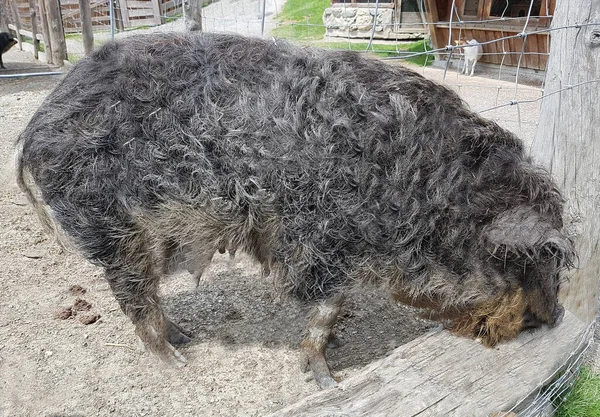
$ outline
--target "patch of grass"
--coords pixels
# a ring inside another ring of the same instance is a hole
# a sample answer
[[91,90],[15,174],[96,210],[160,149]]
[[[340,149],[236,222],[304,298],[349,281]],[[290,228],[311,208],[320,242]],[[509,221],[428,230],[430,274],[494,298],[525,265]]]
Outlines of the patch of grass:
[[580,374],[575,383],[567,395],[564,402],[560,404],[555,415],[557,417],[600,417],[600,375],[596,374],[586,367],[582,367]]
[[[432,49],[428,44],[428,40],[421,40],[415,42],[408,46],[407,50],[408,52],[417,53],[425,52]],[[407,58],[407,61],[415,64],[420,66],[431,65],[434,60],[434,56],[430,55],[422,54],[424,55],[419,55],[411,58]]]
[[[287,0],[282,11],[277,16],[278,27],[271,32],[273,36],[290,40],[303,44],[308,44],[333,49],[366,51],[368,44],[368,40],[363,43],[345,42],[323,42],[322,40],[326,32],[322,18],[325,9],[331,5],[330,0]],[[422,40],[407,44],[373,44],[368,52],[380,57],[395,57],[412,53],[424,52],[430,49],[426,40]],[[406,61],[422,66],[432,64],[434,59],[433,55],[420,55],[411,58],[407,58]]]
[[71,63],[71,64],[75,64],[84,57],[72,54],[68,53],[67,53],[67,61]]
[[[368,41],[364,42],[345,42],[341,41],[339,42],[327,42],[315,43],[316,47],[317,46],[323,47],[331,49],[348,50],[361,51],[366,52],[368,45]],[[368,52],[386,54],[396,54],[397,52],[402,50],[402,45],[386,44],[372,44]]]
[[325,29],[322,18],[325,9],[331,5],[330,0],[288,0],[285,4],[283,9],[277,16],[277,21],[280,25],[272,31],[272,35],[281,38],[300,41],[322,39],[325,34]]
[[[371,53],[380,58],[395,57],[409,55],[413,53],[423,52],[430,49],[426,40],[421,40],[411,43],[401,43],[397,44],[393,43],[381,44],[376,43],[371,45],[367,52],[368,42],[354,43],[356,42],[312,42],[313,45],[329,49],[362,51],[363,52]],[[411,58],[407,58],[406,61],[422,66],[432,64],[434,60],[433,55],[420,55]]]
[[[29,44],[34,45],[33,38],[28,37],[23,35],[21,35],[22,39],[22,41]],[[44,44],[41,40],[39,43],[39,51],[41,52],[45,52]]]
[[69,33],[65,34],[65,39],[71,40],[82,41],[83,39],[83,35],[79,33]]
[[179,13],[172,16],[167,16],[165,20],[165,23],[170,23],[175,21],[182,17],[184,15],[181,13]]

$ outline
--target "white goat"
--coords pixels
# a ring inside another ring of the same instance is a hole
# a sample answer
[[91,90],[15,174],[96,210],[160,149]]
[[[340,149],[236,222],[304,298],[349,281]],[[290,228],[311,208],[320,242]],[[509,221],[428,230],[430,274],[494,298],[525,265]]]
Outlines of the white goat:
[[465,41],[461,39],[455,43],[461,46],[464,52],[464,66],[463,73],[467,74],[470,64],[471,68],[470,76],[473,76],[475,67],[477,62],[481,57],[483,53],[482,47],[477,40],[473,39],[465,42]]

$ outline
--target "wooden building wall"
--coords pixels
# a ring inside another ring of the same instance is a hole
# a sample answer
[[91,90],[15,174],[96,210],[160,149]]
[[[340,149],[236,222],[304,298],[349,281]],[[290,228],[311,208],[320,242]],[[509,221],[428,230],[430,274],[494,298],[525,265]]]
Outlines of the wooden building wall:
[[[475,39],[482,44],[484,55],[479,62],[516,66],[520,63],[521,67],[539,70],[545,70],[548,58],[550,38],[547,30],[550,26],[556,0],[534,0],[530,18],[527,21],[527,15],[523,16],[524,11],[529,11],[530,0],[510,0],[503,19],[497,14],[493,15],[493,7],[497,8],[496,0],[454,0],[455,10],[452,10],[452,0],[425,0],[427,19],[430,24],[429,29],[434,49],[443,48],[462,38],[466,40]],[[524,37],[514,37],[524,31],[526,21],[527,25],[525,32],[543,31]],[[503,5],[507,0],[501,0]]]

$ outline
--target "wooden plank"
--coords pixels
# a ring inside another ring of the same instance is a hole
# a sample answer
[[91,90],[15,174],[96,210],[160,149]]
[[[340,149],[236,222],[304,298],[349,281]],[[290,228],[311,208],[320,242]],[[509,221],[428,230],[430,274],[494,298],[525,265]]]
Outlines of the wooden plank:
[[89,0],[79,0],[79,4],[81,16],[81,24],[83,40],[85,55],[88,55],[92,53],[94,48],[94,42],[92,22],[91,15],[91,8]]
[[546,70],[548,62],[548,56],[550,49],[550,36],[547,34],[541,34],[539,38],[543,40],[537,43],[540,48],[540,52],[543,52],[543,55],[540,56],[540,64],[542,68],[542,69]]
[[138,17],[140,17],[155,18],[154,14],[152,10],[153,9],[130,9],[128,10],[129,18],[132,19]]
[[502,59],[502,51],[500,43],[495,40],[499,38],[499,32],[481,32],[485,39],[482,40],[485,42],[492,42],[483,46],[483,50],[488,54],[483,56],[482,61],[495,64],[500,64]]
[[[550,11],[550,5],[548,0],[542,0],[540,10],[540,16],[547,16],[551,14]],[[545,27],[549,26],[551,19],[549,18],[540,18],[539,21],[540,26],[544,26]]]
[[53,64],[60,67],[64,66],[64,60],[67,58],[66,45],[59,2],[58,0],[43,0],[45,2],[48,19],[49,34],[52,41],[52,58]]
[[[436,23],[439,22],[437,4],[436,0],[424,0],[425,6],[425,11],[427,19],[428,25],[428,29],[430,36],[434,49],[444,48],[446,45],[445,41],[443,41],[440,35],[440,32],[437,27]],[[438,53],[434,53],[435,60],[442,61],[444,57],[443,54]]]
[[[338,387],[316,393],[293,405],[273,413],[270,417],[325,417],[384,416],[455,417],[488,416],[494,413],[507,411],[516,406],[515,412],[525,407],[533,400],[530,394],[535,394],[567,363],[574,360],[573,354],[583,350],[592,334],[590,326],[580,321],[572,314],[567,311],[562,324],[553,329],[521,334],[517,339],[492,349],[486,348],[478,342],[454,336],[446,331],[434,331],[398,348],[387,357],[374,362],[355,375],[341,382]],[[523,398],[530,398],[523,403]]]
[[30,14],[31,25],[32,31],[32,35],[31,37],[33,41],[34,51],[34,57],[37,61],[39,58],[39,54],[40,46],[37,34],[39,33],[37,22],[37,12],[35,2],[35,0],[29,0]]
[[132,9],[137,8],[146,8],[152,10],[153,10],[153,5],[148,1],[143,1],[127,0],[127,4],[128,8]]
[[[598,164],[600,153],[600,143],[597,139],[597,132],[600,121],[600,101],[597,97],[598,83],[591,82],[547,97],[543,100],[538,127],[532,149],[532,155],[550,171],[561,186],[566,202],[565,213],[572,213],[572,221],[569,229],[576,233],[575,245],[578,253],[578,266],[561,288],[565,306],[571,309],[582,320],[589,322],[595,319],[598,307],[598,278],[600,274],[600,217],[599,213],[600,187]],[[578,24],[584,25],[579,29],[554,31],[552,35],[551,54],[546,78],[545,93],[559,91],[569,83],[600,79],[600,55],[597,50],[600,45],[600,27],[586,24],[600,22],[600,3],[596,0],[572,0],[558,2],[552,25],[557,28]]]
[[[25,29],[21,29],[20,31],[21,35],[28,37],[33,39],[33,34],[32,32]],[[16,33],[17,29],[15,25],[13,24],[8,24],[8,28],[12,30]],[[43,35],[38,33],[36,36],[37,39],[41,41],[43,41]]]
[[17,30],[18,30],[20,34],[27,37],[32,38],[33,34],[31,31],[24,29],[17,29],[17,28],[16,25],[12,24],[8,24],[8,28],[17,33]]
[[156,25],[156,20],[154,17],[147,19],[131,19],[130,22],[131,26],[129,27],[144,26],[151,26]]
[[524,40],[523,38],[516,37],[511,39],[514,45],[513,52],[516,52],[516,54],[513,54],[513,61],[515,66],[518,66],[520,63],[522,67],[523,65],[523,61],[526,61],[526,57],[524,54],[522,58],[521,59],[521,54],[523,50],[523,46]]
[[538,46],[539,39],[539,35],[529,35],[526,46],[526,50],[530,53],[528,65],[524,66],[528,68],[541,69],[540,65],[540,61],[538,53],[539,53],[539,44]]
[[190,32],[197,31],[202,31],[202,0],[186,0],[183,9],[185,18],[186,26],[186,30]]
[[[517,62],[516,60],[515,62],[515,55],[513,52],[515,51],[514,38],[510,38],[505,41],[505,47],[507,52],[509,52],[505,60],[506,65],[516,66]],[[506,33],[505,31],[505,35],[513,35],[513,33]]]
[[481,10],[480,14],[481,20],[489,20],[493,0],[483,0],[485,1],[480,1]]
[[21,32],[22,26],[21,21],[17,7],[16,0],[10,0],[10,5],[13,16],[14,22],[14,24],[16,28],[16,34],[19,47],[21,51],[23,50],[22,45],[22,39]]
[[52,49],[51,39],[49,31],[49,27],[46,10],[45,4],[45,0],[40,0],[38,1],[40,15],[42,30],[44,41],[43,39],[44,45],[44,50],[46,58],[46,63],[51,64],[52,62],[52,53],[53,47]]
[[497,40],[503,37],[503,32],[489,32],[489,37],[490,37],[497,41],[494,42],[496,55],[495,58],[495,63],[499,65],[503,64],[508,65],[508,62],[503,52],[507,49],[507,44],[504,40]]
[[164,19],[161,15],[160,2],[160,0],[150,0],[150,2],[153,8],[154,16],[155,20],[155,24],[158,25],[162,23],[164,23]]
[[118,0],[119,2],[119,7],[123,24],[123,26],[127,28],[130,27],[130,23],[128,5],[126,0]]

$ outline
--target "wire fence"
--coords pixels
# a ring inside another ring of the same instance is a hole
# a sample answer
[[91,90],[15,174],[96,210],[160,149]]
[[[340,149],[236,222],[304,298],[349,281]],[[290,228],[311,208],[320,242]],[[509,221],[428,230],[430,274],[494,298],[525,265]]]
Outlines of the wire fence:
[[[589,26],[600,26],[600,22],[583,22],[559,27],[551,24],[554,10],[550,1],[532,0],[528,1],[496,0],[486,16],[475,16],[467,14],[470,1],[449,0],[448,15],[432,19],[434,13],[426,8],[425,0],[348,2],[277,0],[221,0],[207,3],[202,11],[202,28],[208,32],[232,32],[252,36],[286,38],[298,43],[332,49],[356,50],[377,56],[394,64],[408,61],[426,76],[438,79],[457,91],[476,111],[518,134],[526,143],[531,144],[535,134],[541,102],[546,98],[571,89],[575,95],[579,88],[598,87],[599,79],[574,80],[571,73],[565,74],[561,88],[551,91],[544,89],[544,73],[549,57],[550,34],[557,31],[576,31],[575,42],[571,47],[574,52],[578,42],[584,41],[579,32]],[[181,31],[186,28],[182,14],[183,0],[160,1],[151,14],[141,1],[114,0],[112,9],[109,0],[91,0],[95,45],[99,46],[110,39],[153,31]],[[536,398],[527,409],[513,411],[524,417],[539,416],[557,404],[577,376],[579,367],[590,345],[594,329],[592,324],[574,349],[568,363],[543,384],[539,391],[527,394]],[[81,22],[76,0],[61,0],[69,56],[76,60],[84,56],[81,41]],[[466,47],[456,41],[475,39],[483,50],[472,78],[461,74],[465,64]],[[22,0],[1,0],[4,10],[15,10],[9,3],[14,1],[24,27],[28,24],[29,2]],[[571,65],[579,65],[574,58]]]

